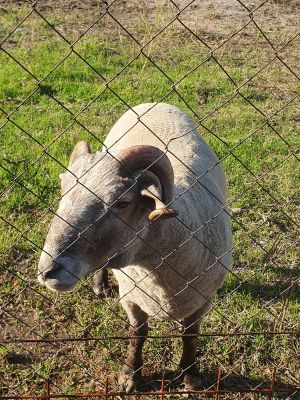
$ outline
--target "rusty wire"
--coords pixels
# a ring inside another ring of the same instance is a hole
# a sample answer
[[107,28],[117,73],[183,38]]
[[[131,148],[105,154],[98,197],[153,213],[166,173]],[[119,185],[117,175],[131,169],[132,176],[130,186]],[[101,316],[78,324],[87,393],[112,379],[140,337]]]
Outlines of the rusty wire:
[[[83,231],[77,229],[55,211],[57,204],[66,193],[51,205],[20,179],[34,166],[41,162],[45,157],[49,157],[64,169],[72,173],[61,161],[52,156],[48,150],[71,128],[76,124],[103,146],[108,154],[115,157],[99,138],[78,119],[86,110],[102,96],[107,90],[128,109],[134,111],[128,102],[110,86],[120,75],[125,73],[136,59],[143,57],[170,82],[170,90],[157,100],[156,104],[165,100],[170,94],[175,93],[194,116],[196,127],[200,127],[223,143],[227,149],[219,163],[232,156],[252,177],[252,186],[245,189],[224,205],[200,180],[213,169],[216,164],[200,176],[191,170],[195,180],[192,186],[181,193],[174,200],[181,196],[194,185],[199,184],[222,205],[220,212],[195,230],[191,230],[178,216],[177,220],[191,232],[189,238],[169,254],[162,254],[149,243],[142,238],[141,233],[150,226],[152,221],[140,231],[136,231],[133,239],[116,253],[119,254],[138,238],[160,257],[160,262],[156,265],[152,265],[149,273],[138,282],[133,282],[137,286],[163,264],[169,266],[177,275],[185,280],[187,285],[212,305],[214,311],[231,324],[233,330],[185,335],[192,337],[212,337],[219,338],[264,336],[269,338],[276,337],[293,337],[299,339],[299,328],[294,330],[284,329],[283,321],[290,297],[299,284],[299,278],[290,279],[287,287],[269,300],[260,305],[275,321],[273,330],[247,331],[246,322],[237,326],[231,316],[223,313],[218,309],[218,304],[225,300],[246,283],[248,278],[241,279],[232,269],[228,273],[238,281],[238,285],[219,300],[213,302],[193,286],[193,280],[198,279],[218,262],[225,268],[220,259],[232,249],[218,257],[209,247],[215,261],[204,270],[202,274],[190,281],[168,263],[167,258],[192,238],[206,246],[196,235],[200,231],[228,208],[254,186],[260,188],[274,203],[275,213],[282,213],[296,230],[300,228],[295,216],[284,210],[290,204],[290,200],[284,202],[277,199],[261,181],[278,167],[291,158],[300,161],[298,154],[299,146],[295,147],[289,143],[272,123],[272,119],[300,98],[298,93],[268,115],[240,91],[276,60],[300,82],[298,74],[279,54],[299,37],[299,32],[277,48],[255,18],[256,12],[265,6],[270,0],[265,0],[251,8],[239,0],[236,1],[248,12],[249,20],[231,34],[214,48],[182,19],[182,15],[194,4],[196,0],[190,0],[182,7],[170,0],[170,4],[176,9],[175,15],[144,44],[116,17],[112,8],[118,4],[117,0],[110,2],[102,1],[104,9],[100,14],[74,41],[70,41],[64,34],[51,23],[39,8],[42,0],[30,1],[31,9],[21,20],[0,42],[0,49],[26,72],[36,83],[34,90],[11,111],[7,113],[2,106],[0,110],[5,116],[5,120],[0,129],[11,123],[41,148],[35,160],[15,176],[5,165],[0,165],[12,177],[11,184],[0,193],[2,198],[18,185],[43,202],[46,211],[28,226],[25,232],[4,217],[0,217],[3,222],[18,233],[12,244],[5,249],[4,253],[10,253],[24,239],[40,252],[42,247],[30,238],[30,231],[50,213],[56,215],[78,232],[77,238],[70,246],[77,242],[85,231],[89,229],[104,216],[102,214]],[[74,54],[103,81],[104,88],[77,113],[73,113],[61,100],[51,93],[46,93],[58,106],[71,115],[72,121],[46,146],[32,135],[26,128],[21,126],[12,119],[13,115],[33,96],[43,88],[43,82]],[[41,80],[16,58],[5,46],[8,40],[32,15],[37,16],[67,44],[69,51],[50,70]],[[45,344],[81,342],[98,342],[111,353],[110,342],[126,341],[131,338],[140,338],[144,336],[117,335],[64,337],[46,337],[37,330],[38,324],[29,324],[16,314],[11,307],[20,295],[28,289],[54,307],[52,312],[47,311],[47,319],[59,313],[85,330],[100,320],[101,315],[86,327],[60,308],[72,298],[69,294],[62,302],[53,302],[52,298],[35,288],[33,280],[23,278],[14,270],[14,266],[3,265],[2,269],[24,283],[23,288],[11,295],[1,306],[2,312],[27,327],[26,337],[0,338],[0,345],[14,345],[27,352],[26,344]],[[138,46],[139,52],[131,59],[110,79],[105,78],[74,46],[100,21],[106,16],[110,17],[122,32]],[[174,81],[146,52],[147,47],[175,22],[177,22],[207,49],[207,57],[179,79]],[[258,69],[255,73],[240,84],[236,82],[215,53],[250,25],[255,27],[273,51],[274,56]],[[180,93],[177,87],[187,77],[210,61],[223,71],[234,88],[231,94],[215,108],[201,117]],[[240,379],[243,387],[222,389],[222,381],[230,374],[224,375],[219,366],[214,387],[191,391],[173,390],[172,384],[184,371],[167,382],[164,365],[162,373],[160,390],[133,392],[131,396],[155,396],[161,399],[171,395],[188,394],[213,396],[218,399],[227,394],[255,394],[267,395],[270,399],[275,395],[287,395],[286,399],[295,398],[299,393],[299,385],[279,386],[276,382],[277,365],[270,360],[272,368],[271,382],[269,388],[260,383],[255,386],[248,383],[244,377]],[[239,96],[263,118],[263,122],[231,147],[209,127],[205,125],[205,121]],[[256,135],[265,126],[269,127],[289,153],[269,169],[258,175],[234,152],[245,142]],[[102,382],[81,363],[74,361],[77,366],[82,369],[92,378],[97,380],[104,390],[96,393],[82,393],[79,388],[71,393],[63,393],[53,380],[46,381],[44,394],[0,394],[1,399],[58,398],[71,398],[75,396],[79,398],[111,398],[118,397],[124,393],[109,389],[110,383],[108,377]],[[244,225],[235,215],[231,214],[232,219],[258,249],[264,253],[269,264],[278,266],[277,261],[270,256],[270,250],[256,240],[254,234],[266,221],[252,229]],[[112,304],[104,298],[100,298],[111,313],[128,325],[127,319],[118,312],[119,300]],[[166,335],[149,335],[145,338],[159,351],[159,346],[152,342],[156,339],[176,339],[182,336],[178,334],[171,333]],[[279,316],[268,307],[277,299],[285,296]],[[175,367],[179,367],[172,359],[172,355],[164,351],[164,358]],[[144,125],[156,138],[162,142],[157,133],[151,130],[138,115],[138,122]],[[75,185],[80,184],[94,196],[99,197],[80,181],[82,177],[76,177]],[[81,283],[81,287],[90,292],[90,286],[75,276]],[[169,148],[170,142],[164,144],[166,154],[171,154],[176,157]],[[112,358],[119,362],[123,360],[118,356],[111,354]],[[227,371],[236,372],[235,367],[227,367]],[[168,302],[181,293],[180,291],[168,299]],[[29,366],[42,378],[39,370]],[[160,310],[164,310],[164,304],[158,304]],[[261,310],[248,316],[249,320]],[[98,295],[92,293],[93,298],[98,299]],[[111,211],[112,204],[106,204]],[[188,136],[190,131],[181,133]],[[131,134],[129,129],[124,135]],[[182,321],[176,321],[180,327]],[[151,167],[149,165],[141,174]],[[145,292],[150,298],[151,294]],[[95,163],[89,170],[95,167]]]

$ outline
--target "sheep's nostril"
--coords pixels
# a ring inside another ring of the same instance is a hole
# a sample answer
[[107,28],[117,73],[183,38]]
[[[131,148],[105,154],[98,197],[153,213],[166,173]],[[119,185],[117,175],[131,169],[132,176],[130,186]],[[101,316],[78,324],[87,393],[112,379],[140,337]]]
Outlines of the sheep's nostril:
[[50,269],[42,274],[45,280],[50,279],[52,279],[56,277],[58,272],[63,268],[60,264],[54,263],[54,266]]

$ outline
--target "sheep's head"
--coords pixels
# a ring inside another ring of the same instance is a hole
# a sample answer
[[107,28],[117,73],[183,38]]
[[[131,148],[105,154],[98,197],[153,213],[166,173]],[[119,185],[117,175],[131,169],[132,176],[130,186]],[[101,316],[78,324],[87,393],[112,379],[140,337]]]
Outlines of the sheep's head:
[[40,259],[38,269],[38,278],[40,283],[53,290],[60,291],[72,290],[83,276],[102,267],[120,268],[128,265],[135,255],[148,228],[142,229],[151,221],[173,217],[177,214],[174,209],[167,207],[173,197],[173,171],[170,161],[162,151],[152,146],[137,146],[131,147],[121,152],[114,157],[108,152],[92,154],[87,142],[79,142],[75,147],[71,156],[67,172],[60,175],[61,181],[61,197],[58,209],[53,218]]

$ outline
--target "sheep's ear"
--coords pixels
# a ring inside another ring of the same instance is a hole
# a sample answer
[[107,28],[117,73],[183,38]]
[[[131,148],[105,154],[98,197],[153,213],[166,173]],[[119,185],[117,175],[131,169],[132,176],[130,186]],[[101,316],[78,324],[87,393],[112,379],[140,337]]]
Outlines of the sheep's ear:
[[70,157],[69,163],[69,167],[73,164],[76,159],[82,155],[86,154],[90,154],[92,153],[91,149],[89,145],[86,141],[79,141],[75,146]]
[[153,211],[152,210],[148,216],[149,221],[154,221],[159,218],[160,219],[164,219],[176,217],[178,214],[176,210],[170,207],[167,207],[158,197],[158,193],[154,193],[155,191],[151,190],[153,187],[152,187],[148,189],[144,189],[141,191],[141,195],[146,198],[151,199],[151,202],[155,205]]

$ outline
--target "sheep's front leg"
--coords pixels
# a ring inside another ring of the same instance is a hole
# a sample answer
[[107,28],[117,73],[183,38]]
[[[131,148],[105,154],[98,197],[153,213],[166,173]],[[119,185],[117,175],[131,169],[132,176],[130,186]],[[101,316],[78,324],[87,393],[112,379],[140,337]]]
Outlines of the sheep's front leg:
[[180,367],[183,375],[183,381],[185,390],[196,390],[200,384],[200,380],[199,371],[196,364],[197,336],[199,329],[200,322],[204,315],[209,311],[212,303],[208,302],[188,318],[184,319],[183,323],[184,331],[182,336],[183,346],[183,351],[180,363]]
[[109,287],[108,276],[108,270],[106,269],[100,269],[94,273],[93,280],[93,287],[92,287],[95,294],[99,296],[103,296],[106,294],[105,293]]
[[130,302],[123,305],[128,316],[131,325],[129,333],[131,337],[130,339],[126,361],[123,366],[119,376],[119,384],[120,390],[129,393],[134,390],[141,376],[142,362],[142,348],[148,332],[147,314],[140,309],[140,307],[135,304]]

